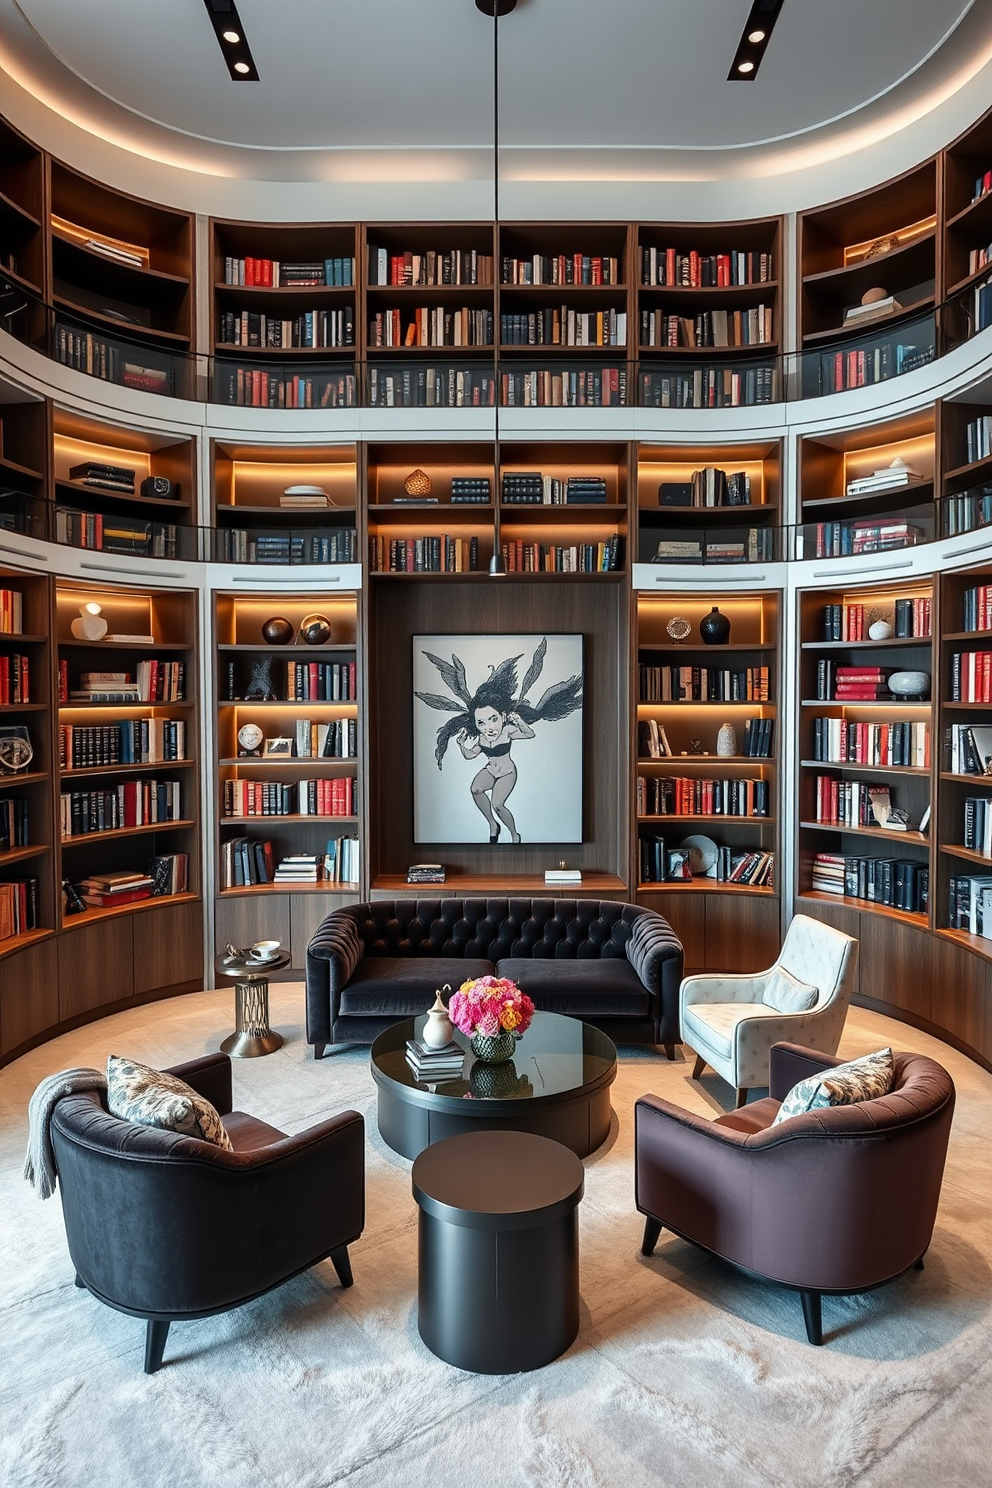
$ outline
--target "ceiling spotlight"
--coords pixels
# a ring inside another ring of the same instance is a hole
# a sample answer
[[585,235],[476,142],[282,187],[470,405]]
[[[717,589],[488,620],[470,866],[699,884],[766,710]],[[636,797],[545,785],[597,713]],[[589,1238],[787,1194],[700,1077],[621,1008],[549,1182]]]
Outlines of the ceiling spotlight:
[[258,81],[258,73],[245,35],[245,31],[234,0],[203,0],[219,44],[224,62],[233,81]]
[[728,76],[728,80],[738,79],[751,81],[755,79],[785,0],[751,0],[750,12],[740,37]]
[[748,74],[754,70],[754,61],[747,60],[738,64],[737,71],[742,74]]
[[229,43],[235,44],[241,41],[241,35],[236,31],[228,29],[222,32],[223,39]]
[[[234,64],[234,70],[241,75],[245,75],[249,73],[251,69],[248,63],[239,61]],[[746,64],[747,68],[753,64]]]
[[766,34],[764,30],[758,29],[748,33],[747,39],[750,43],[755,44],[759,43],[765,40]]

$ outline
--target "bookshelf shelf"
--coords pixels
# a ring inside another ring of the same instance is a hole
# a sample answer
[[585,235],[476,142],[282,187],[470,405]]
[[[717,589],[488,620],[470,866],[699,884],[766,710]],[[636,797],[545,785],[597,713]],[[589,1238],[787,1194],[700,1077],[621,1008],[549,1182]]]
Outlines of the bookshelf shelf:
[[835,895],[806,889],[798,897],[798,902],[811,905],[818,904],[848,908],[860,911],[870,911],[873,915],[925,930],[928,924],[926,915],[897,909],[893,907],[845,895]]

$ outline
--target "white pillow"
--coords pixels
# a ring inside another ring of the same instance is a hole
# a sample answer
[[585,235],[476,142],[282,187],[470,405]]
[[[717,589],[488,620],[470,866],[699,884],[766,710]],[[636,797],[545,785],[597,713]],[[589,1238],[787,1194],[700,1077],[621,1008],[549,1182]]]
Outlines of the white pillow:
[[762,1003],[784,1013],[800,1013],[812,1009],[818,1000],[819,988],[801,981],[784,968],[776,968],[768,975],[762,995]]
[[894,1064],[891,1048],[884,1048],[873,1053],[806,1078],[798,1083],[788,1092],[773,1121],[773,1126],[789,1118],[827,1107],[854,1104],[880,1097],[891,1090],[894,1079]]

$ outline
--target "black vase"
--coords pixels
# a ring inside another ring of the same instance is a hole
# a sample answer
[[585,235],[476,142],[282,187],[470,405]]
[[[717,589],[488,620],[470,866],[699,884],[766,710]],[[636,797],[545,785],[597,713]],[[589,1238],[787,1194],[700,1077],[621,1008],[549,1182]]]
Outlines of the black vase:
[[699,623],[699,630],[703,643],[710,645],[724,645],[729,641],[731,629],[731,621],[719,612],[718,608],[714,606],[709,613]]

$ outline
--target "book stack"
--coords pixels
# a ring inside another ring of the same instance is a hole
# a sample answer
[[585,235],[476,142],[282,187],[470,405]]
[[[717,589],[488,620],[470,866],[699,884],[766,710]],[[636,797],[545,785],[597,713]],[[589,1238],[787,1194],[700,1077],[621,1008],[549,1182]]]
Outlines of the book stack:
[[701,564],[703,556],[703,540],[685,539],[663,539],[658,542],[657,549],[652,561],[659,563],[682,563]]
[[70,691],[71,701],[97,704],[137,702],[141,700],[138,684],[129,672],[102,671],[104,672],[85,672],[80,675],[80,688]]
[[291,486],[283,491],[280,495],[279,501],[280,507],[293,510],[325,509],[331,504],[327,493],[320,488],[303,486]]
[[617,407],[627,405],[627,366],[563,370],[531,369],[502,373],[500,380],[500,402],[503,407]]
[[900,517],[871,522],[839,521],[816,524],[814,553],[805,555],[819,558],[855,555],[861,553],[887,551],[913,545],[924,540],[926,536],[924,529]]
[[219,345],[245,348],[325,348],[348,347],[355,345],[355,323],[353,307],[347,306],[337,310],[318,309],[305,311],[293,318],[281,318],[247,310],[225,312],[219,317]]
[[63,792],[60,798],[61,839],[89,834],[115,831],[164,822],[182,820],[181,785],[179,781],[145,779],[122,782],[112,789]]
[[876,666],[839,665],[825,658],[820,658],[817,664],[817,700],[830,700],[852,702],[866,702],[889,699],[886,670]]
[[446,534],[409,538],[391,539],[380,533],[370,537],[370,567],[373,572],[473,572],[479,569],[479,540],[476,534],[468,538],[456,537]]
[[154,876],[138,871],[113,873],[92,875],[80,881],[78,886],[85,903],[91,907],[102,908],[112,908],[147,899],[153,896],[155,881]]
[[321,855],[313,854],[298,854],[284,857],[276,867],[274,878],[275,883],[318,883],[322,861]]
[[566,504],[607,504],[607,488],[605,478],[596,476],[572,476],[567,478],[566,487]]
[[222,561],[255,563],[318,564],[351,563],[357,561],[357,538],[354,528],[325,529],[321,532],[303,532],[265,533],[261,544],[259,531],[237,528],[226,528],[216,532]]
[[98,462],[87,461],[71,467],[68,472],[70,480],[82,483],[85,487],[115,492],[119,494],[135,495],[135,470]]
[[904,308],[894,295],[888,295],[881,299],[865,303],[860,303],[847,309],[845,313],[844,323],[846,327],[868,323],[876,319],[883,318],[900,311]]
[[544,487],[541,472],[507,472],[502,474],[502,501],[506,504],[542,504]]
[[357,720],[353,717],[345,717],[329,722],[323,722],[302,718],[296,719],[296,753],[298,758],[355,758],[357,754]]
[[185,697],[186,662],[168,662],[152,659],[138,662],[136,676],[139,700],[143,702],[168,702],[183,701]]
[[544,872],[544,880],[546,885],[556,885],[560,886],[581,884],[582,880],[581,870],[575,869],[551,869]]
[[642,310],[640,323],[641,345],[643,349],[684,347],[695,348],[766,345],[773,342],[772,308],[760,305],[751,309],[737,310],[718,309],[697,312],[694,316],[682,316],[662,310]]
[[910,469],[902,457],[898,456],[888,466],[877,469],[870,475],[853,478],[847,482],[845,490],[848,497],[866,495],[886,491],[899,489],[924,483],[924,476]]
[[[450,407],[493,406],[495,402],[495,382],[491,368],[484,369],[446,366],[404,367],[394,372],[374,364],[368,368],[368,402],[371,407]],[[349,407],[355,402],[353,386]]]
[[610,309],[585,313],[563,306],[526,313],[503,313],[500,317],[501,344],[519,346],[547,345],[583,347],[612,345],[625,347],[627,338],[627,312]]
[[491,489],[489,477],[453,477],[451,481],[451,504],[488,504],[491,499]]
[[423,863],[409,866],[407,872],[407,883],[413,884],[422,883],[443,883],[445,879],[445,870],[442,864],[436,863]]
[[456,1078],[463,1073],[465,1050],[453,1041],[439,1049],[432,1049],[418,1040],[408,1040],[406,1047],[406,1059],[418,1081],[442,1081]]
[[855,828],[882,827],[891,830],[908,830],[907,824],[898,818],[893,819],[890,788],[857,780],[839,780],[834,777],[816,776],[815,821],[824,824],[834,824]]
[[699,367],[683,373],[673,371],[644,371],[640,381],[641,406],[661,408],[705,408],[751,406],[774,402],[776,386],[776,367],[771,363],[739,369],[728,367]]
[[769,810],[769,782],[763,779],[723,779],[692,777],[638,777],[638,813],[645,815],[686,817],[705,816],[767,817]]
[[964,804],[964,848],[980,853],[987,858],[992,858],[992,801],[987,797],[966,797]]

